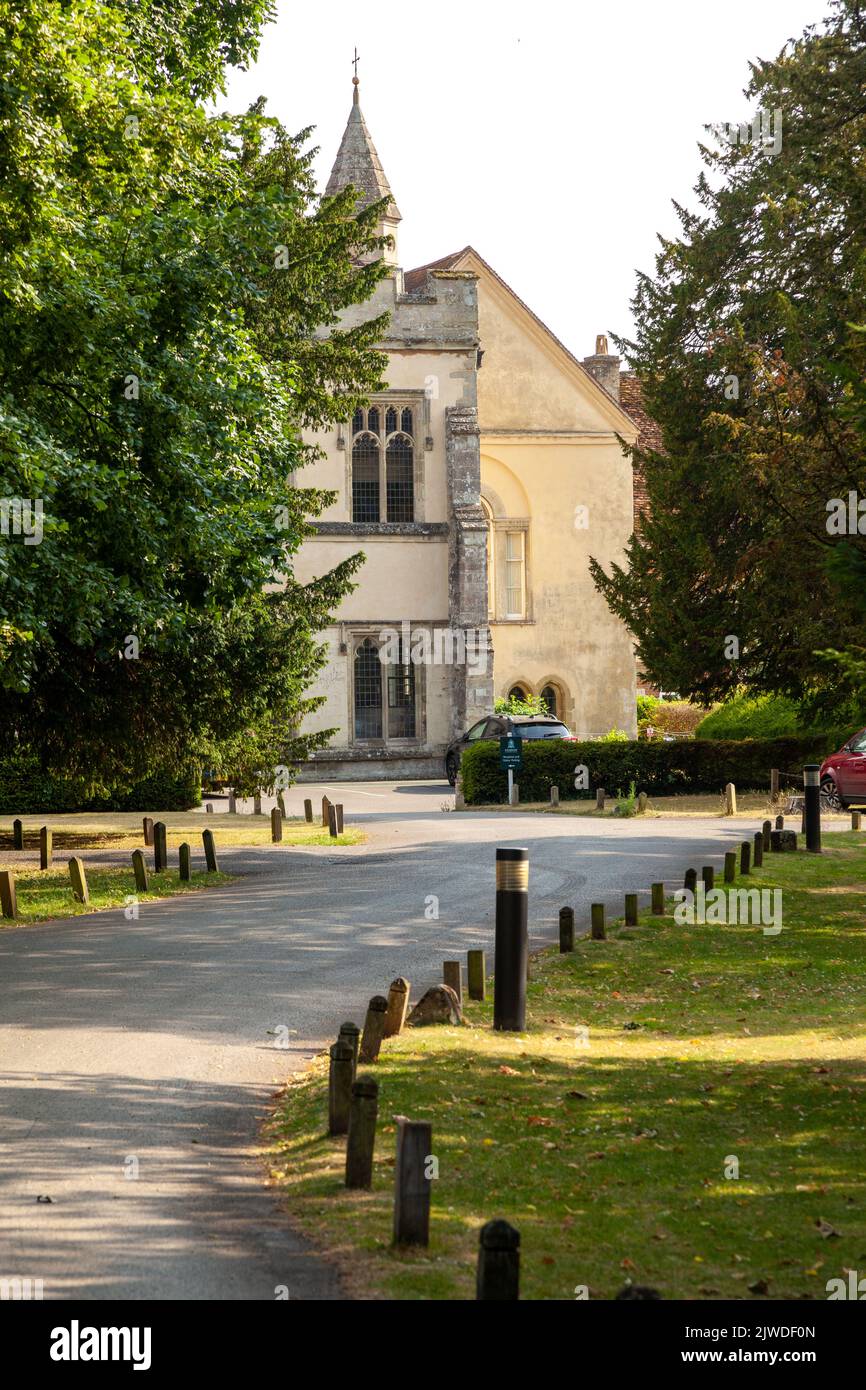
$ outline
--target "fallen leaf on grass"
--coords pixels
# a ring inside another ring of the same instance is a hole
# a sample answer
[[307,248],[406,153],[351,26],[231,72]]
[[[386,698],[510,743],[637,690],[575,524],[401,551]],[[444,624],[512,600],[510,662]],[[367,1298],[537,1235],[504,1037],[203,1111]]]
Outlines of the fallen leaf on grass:
[[769,1291],[769,1280],[762,1278],[746,1286],[750,1292],[759,1295],[768,1295]]
[[498,1072],[503,1075],[514,1076],[521,1075],[518,1070],[503,1064],[498,1067]]
[[840,1238],[840,1233],[834,1228],[832,1224],[823,1218],[816,1218],[815,1224],[820,1234],[823,1239],[836,1238]]
[[567,1098],[579,1100],[589,1100],[589,1095],[578,1090],[571,1090],[566,1093]]
[[550,1118],[534,1115],[527,1118],[527,1123],[532,1126],[552,1126],[553,1122]]

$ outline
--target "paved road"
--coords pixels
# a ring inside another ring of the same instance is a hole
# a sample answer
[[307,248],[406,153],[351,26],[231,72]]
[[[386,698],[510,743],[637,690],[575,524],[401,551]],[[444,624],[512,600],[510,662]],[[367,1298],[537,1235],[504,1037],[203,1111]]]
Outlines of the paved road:
[[[136,922],[115,910],[53,925],[0,932],[0,1126],[0,1276],[43,1278],[46,1298],[274,1299],[276,1286],[287,1285],[291,1299],[339,1297],[332,1273],[291,1233],[263,1182],[255,1151],[257,1124],[276,1085],[331,1040],[344,1018],[362,1020],[367,999],[400,973],[412,981],[414,994],[440,977],[442,958],[477,946],[492,950],[495,845],[530,846],[530,921],[534,943],[555,936],[558,907],[572,901],[583,925],[592,899],[621,907],[622,895],[662,878],[677,887],[687,864],[715,863],[753,827],[747,821],[617,821],[519,813],[444,813],[454,799],[445,784],[340,785],[347,818],[365,825],[369,844],[333,851],[269,847],[223,851],[221,867],[245,877],[204,894],[144,905]],[[296,787],[288,795],[290,812],[322,788]]]

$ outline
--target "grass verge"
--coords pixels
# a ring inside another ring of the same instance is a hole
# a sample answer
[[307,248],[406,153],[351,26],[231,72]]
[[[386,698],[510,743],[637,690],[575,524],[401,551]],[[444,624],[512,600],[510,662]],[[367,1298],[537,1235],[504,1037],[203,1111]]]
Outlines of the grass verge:
[[190,882],[180,880],[178,871],[170,869],[160,874],[148,871],[149,891],[141,894],[136,891],[133,873],[124,869],[85,867],[90,897],[89,904],[80,904],[73,898],[68,870],[56,868],[44,871],[20,871],[20,866],[0,864],[0,868],[10,866],[15,874],[18,911],[17,919],[0,918],[2,926],[22,926],[49,920],[79,916],[103,909],[127,906],[129,899],[134,898],[141,903],[218,886],[233,881],[233,876],[221,873],[193,872]]
[[[106,812],[22,817],[25,849],[38,855],[40,826],[47,824],[51,828],[55,852],[94,848],[125,850],[144,848],[142,816],[136,813],[116,813]],[[153,819],[166,823],[167,847],[176,849],[183,841],[200,848],[203,829],[212,829],[217,848],[271,844],[270,816],[236,815],[223,814],[210,816],[192,812],[154,812]],[[334,847],[366,842],[367,836],[353,825],[346,827],[342,835],[332,840],[326,827],[296,818],[284,820],[282,845],[287,846],[317,846]],[[12,820],[6,817],[0,829],[0,851],[13,849]]]
[[[717,818],[725,815],[725,796],[715,793],[650,796],[647,811],[639,818]],[[604,811],[598,811],[593,800],[564,800],[554,809],[548,802],[522,803],[516,809],[503,804],[488,804],[467,806],[466,811],[523,813],[534,812],[556,815],[601,818],[613,816],[617,798],[609,793]],[[785,809],[785,801],[773,804],[768,792],[738,792],[736,819],[754,820],[773,819]],[[841,812],[836,815],[822,810],[822,819],[850,823],[850,812]],[[789,825],[794,828],[799,827],[800,816],[799,812],[786,818]]]
[[[267,1128],[271,1171],[291,1213],[321,1249],[339,1261],[356,1296],[410,1299],[472,1299],[479,1226],[501,1216],[520,1228],[522,1244],[521,1297],[571,1300],[584,1285],[590,1297],[611,1299],[626,1280],[655,1285],[666,1299],[825,1299],[827,1280],[866,1265],[866,1181],[862,1161],[866,1107],[866,920],[866,843],[861,835],[839,833],[821,855],[770,855],[747,885],[783,889],[783,931],[768,938],[759,926],[676,926],[672,919],[642,915],[636,929],[614,925],[605,943],[581,939],[572,955],[546,952],[534,963],[524,1035],[493,1033],[491,1003],[467,1005],[468,1027],[410,1030],[386,1044],[375,1071],[380,1087],[375,1174],[370,1193],[349,1193],[342,1187],[344,1142],[326,1137],[327,1071],[324,1057],[284,1092]],[[433,1184],[430,1247],[422,1252],[391,1249],[395,1114],[431,1121],[439,1177]]]

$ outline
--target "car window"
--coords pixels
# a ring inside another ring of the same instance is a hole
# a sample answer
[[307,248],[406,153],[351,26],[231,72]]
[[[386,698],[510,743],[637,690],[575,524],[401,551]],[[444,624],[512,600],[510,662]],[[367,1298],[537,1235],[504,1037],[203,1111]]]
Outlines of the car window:
[[483,734],[488,721],[483,719],[470,728],[470,729],[464,736],[466,740],[473,741],[481,738]]
[[485,736],[487,738],[495,738],[504,733],[502,722],[498,719],[489,719],[487,722]]
[[866,731],[865,731],[850,741],[849,748],[851,752],[866,752]]
[[539,739],[568,737],[568,729],[562,724],[557,723],[544,725],[539,724],[529,725],[515,725],[514,732],[523,739]]

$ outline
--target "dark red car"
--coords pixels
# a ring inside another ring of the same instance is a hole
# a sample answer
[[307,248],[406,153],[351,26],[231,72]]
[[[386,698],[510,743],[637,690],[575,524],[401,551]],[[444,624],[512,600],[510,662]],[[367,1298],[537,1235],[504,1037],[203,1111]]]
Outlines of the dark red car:
[[850,806],[866,806],[866,729],[862,729],[848,740],[841,749],[824,760],[820,770],[821,789],[830,805],[843,809]]

